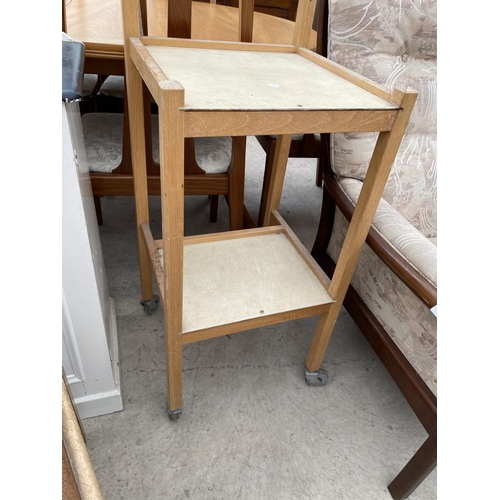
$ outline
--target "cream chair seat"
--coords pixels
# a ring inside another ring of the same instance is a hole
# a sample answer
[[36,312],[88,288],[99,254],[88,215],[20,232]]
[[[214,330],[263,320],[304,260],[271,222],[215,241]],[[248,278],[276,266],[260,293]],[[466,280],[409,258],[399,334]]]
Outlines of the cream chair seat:
[[[124,115],[120,113],[86,113],[82,119],[86,151],[90,172],[110,173],[120,165],[122,160]],[[231,159],[231,137],[218,137],[216,138],[195,138],[195,154],[198,165],[207,173],[214,174],[227,172]],[[159,163],[158,123],[157,115],[152,115],[152,132],[153,158],[155,162]]]

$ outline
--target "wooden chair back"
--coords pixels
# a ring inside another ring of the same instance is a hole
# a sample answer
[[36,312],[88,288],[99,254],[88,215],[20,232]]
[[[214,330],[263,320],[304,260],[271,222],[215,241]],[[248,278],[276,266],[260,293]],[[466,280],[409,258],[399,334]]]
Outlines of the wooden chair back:
[[[192,0],[165,0],[167,11],[167,27],[166,36],[173,38],[191,38],[192,10]],[[126,41],[131,37],[136,37],[147,34],[147,21],[148,17],[147,6],[147,0],[140,0],[140,9],[136,0],[123,0],[127,6],[124,23],[124,37]],[[307,46],[312,28],[315,12],[316,0],[299,0],[294,28],[293,46]],[[252,42],[253,38],[254,0],[240,0],[239,5],[239,15],[238,38],[240,42]],[[144,27],[141,33],[141,19]]]
[[[191,38],[192,14],[192,0],[166,0],[167,8],[167,29],[166,36],[174,38]],[[140,5],[139,9],[132,7],[127,16],[127,21],[124,25],[124,34],[125,40],[132,36],[148,35],[148,21],[147,0],[140,0]],[[254,0],[244,0],[240,9],[239,34],[239,41],[246,42],[252,42]]]

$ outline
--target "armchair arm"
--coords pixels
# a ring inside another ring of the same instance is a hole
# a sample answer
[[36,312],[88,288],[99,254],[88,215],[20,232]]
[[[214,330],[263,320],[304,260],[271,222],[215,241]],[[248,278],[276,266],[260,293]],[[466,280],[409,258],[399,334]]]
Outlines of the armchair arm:
[[[437,287],[422,273],[414,266],[372,226],[367,237],[366,242],[377,255],[401,280],[427,307],[432,308],[437,304]],[[329,153],[324,155],[324,184],[334,201],[348,221],[350,222],[355,208],[355,205],[342,188],[338,180],[332,171],[330,161],[331,157]],[[323,146],[327,145],[329,151],[329,141],[324,140]]]

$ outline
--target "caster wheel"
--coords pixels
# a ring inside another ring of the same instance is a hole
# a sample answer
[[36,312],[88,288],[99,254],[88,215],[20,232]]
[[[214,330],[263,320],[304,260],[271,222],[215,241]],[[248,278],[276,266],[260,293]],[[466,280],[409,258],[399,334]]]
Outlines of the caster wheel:
[[171,411],[170,411],[167,406],[167,412],[168,416],[171,421],[177,421],[179,418],[182,412],[182,409]]
[[159,303],[159,298],[157,295],[153,295],[153,298],[147,301],[141,300],[140,304],[143,306],[143,309],[146,314],[150,315],[154,314],[157,309],[158,309]]
[[328,375],[326,371],[322,369],[313,372],[309,372],[306,367],[305,374],[305,380],[307,385],[311,387],[320,387],[326,385],[328,379]]

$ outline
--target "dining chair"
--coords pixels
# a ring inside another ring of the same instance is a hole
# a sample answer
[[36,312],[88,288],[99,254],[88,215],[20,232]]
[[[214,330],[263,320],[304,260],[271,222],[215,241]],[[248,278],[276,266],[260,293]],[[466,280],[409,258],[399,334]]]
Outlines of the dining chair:
[[[125,101],[125,76],[109,75],[104,81],[96,98],[97,114],[82,117],[89,167],[98,222],[103,224],[100,196],[134,195],[128,124],[128,112]],[[217,218],[219,195],[225,196],[229,209],[229,229],[234,230],[240,229],[245,225],[255,225],[244,206],[245,149],[240,139],[227,137],[207,137],[205,138],[186,138],[185,173],[185,195],[204,195],[210,198],[209,222],[216,222]],[[146,109],[144,113],[147,135],[147,152],[148,189],[150,195],[159,195],[160,171],[158,145],[157,106],[151,96],[145,96],[151,103],[151,110]],[[184,19],[182,11],[169,9],[167,35],[183,38],[191,38],[191,24]],[[140,9],[141,33],[147,34],[147,2],[140,0]],[[110,113],[119,113],[111,117]]]
[[[254,11],[283,18],[288,20],[295,21],[298,3],[298,0],[255,0],[254,5]],[[237,8],[239,0],[219,0],[219,2]],[[201,0],[205,2],[210,0]]]
[[[104,222],[100,200],[101,196],[134,196],[130,150],[130,141],[127,112],[99,112],[82,114],[82,121],[87,159],[89,166],[97,218],[100,225]],[[214,139],[210,138],[197,138],[191,154],[186,156],[185,170],[186,178],[186,195],[208,195],[210,199],[210,222],[216,222],[218,209],[218,194],[212,194],[213,190],[223,194],[231,190],[228,200],[230,215],[230,229],[240,228],[241,220],[233,206],[243,195],[238,184],[240,176],[236,175],[239,170],[241,163],[228,172],[228,168],[235,164],[231,156],[232,146],[230,137]],[[158,115],[151,114],[148,129],[148,189],[150,195],[160,195],[159,182]]]
[[[122,0],[125,43],[125,63],[139,252],[142,305],[158,300],[164,311],[166,342],[167,390],[167,412],[170,420],[177,420],[182,412],[182,351],[184,345],[305,317],[320,315],[306,362],[305,381],[312,386],[324,385],[329,377],[321,367],[324,346],[329,342],[347,288],[416,98],[416,92],[400,90],[391,91],[336,64],[305,48],[314,16],[315,0],[299,0],[292,45],[256,44],[244,40],[245,33],[252,33],[253,0],[241,0],[239,10],[240,42],[209,41],[141,36],[137,0]],[[280,214],[279,206],[292,134],[354,131],[379,132],[368,174],[335,274],[330,282]],[[264,210],[264,227],[184,237],[184,163],[186,138],[214,136],[235,136],[244,150],[246,135],[278,135],[270,183],[270,194]],[[143,116],[148,104],[144,99],[143,84],[147,86],[159,108],[159,132],[162,236],[155,240],[150,229],[146,161],[146,135]],[[180,9],[189,23],[191,0],[168,0],[169,9]],[[159,296],[152,294],[154,278]]]
[[[100,76],[96,74],[84,74],[82,93],[82,98],[80,102],[80,109],[82,114],[89,112],[94,111],[96,107],[96,98],[101,83]],[[66,4],[67,0],[62,0],[62,39],[65,40],[73,40],[67,33],[67,23]]]
[[[321,138],[320,134],[296,134],[292,136],[289,154],[289,158],[314,158],[317,160],[316,169],[316,177],[315,182],[318,187],[321,187],[323,182],[323,168]],[[278,136],[274,135],[260,135],[256,137],[266,155],[264,174],[262,187],[260,208],[257,225],[262,226],[263,222],[264,212],[262,208],[266,205],[269,194],[269,187],[272,164],[273,164]],[[327,47],[328,17],[323,15],[324,5],[324,0],[317,1],[317,11],[315,16],[317,37],[316,38],[316,52],[323,57],[327,57]],[[293,19],[295,19],[296,5],[293,15]]]

